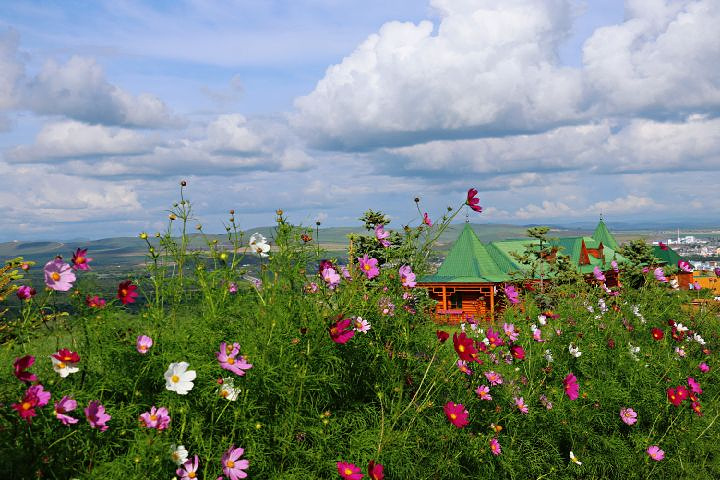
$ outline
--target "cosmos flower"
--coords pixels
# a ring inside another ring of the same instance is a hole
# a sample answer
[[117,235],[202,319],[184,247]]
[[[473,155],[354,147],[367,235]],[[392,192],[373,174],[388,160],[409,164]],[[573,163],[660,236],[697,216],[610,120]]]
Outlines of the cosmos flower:
[[526,414],[529,412],[529,408],[524,402],[524,398],[522,397],[513,397],[514,403],[521,413]]
[[469,414],[462,404],[458,404],[451,402],[445,403],[444,410],[446,415],[448,419],[452,424],[458,428],[462,428],[467,425],[468,425],[469,421],[468,420]]
[[69,264],[63,262],[59,257],[45,264],[44,271],[45,283],[50,288],[56,291],[67,291],[71,289],[76,279],[76,277]]
[[36,294],[36,290],[29,286],[23,285],[19,286],[16,292],[18,299],[23,300],[28,300]]
[[194,385],[193,381],[196,377],[196,372],[193,370],[186,370],[190,365],[186,362],[178,362],[176,363],[171,363],[164,375],[165,380],[166,378],[166,389],[177,393],[181,395],[186,395],[189,391],[193,389]]
[[344,318],[337,321],[330,326],[329,331],[331,338],[335,343],[344,344],[348,341],[353,337],[355,333],[355,329],[351,326],[353,322],[350,318]]
[[249,245],[253,252],[263,258],[268,257],[268,253],[270,250],[270,246],[267,242],[267,239],[261,234],[256,232],[250,237],[249,241]]
[[109,428],[106,424],[112,417],[106,413],[103,405],[94,400],[89,403],[88,407],[84,409],[84,412],[87,420],[92,428],[98,428],[102,432],[106,431]]
[[502,452],[501,446],[497,438],[493,437],[490,441],[490,445],[491,453],[495,456],[499,456]]
[[322,270],[321,275],[323,279],[327,285],[330,289],[334,289],[340,283],[341,279],[340,275],[336,272],[334,268],[326,268]]
[[467,362],[462,360],[457,360],[456,364],[461,372],[466,374],[467,375],[472,375],[472,370],[467,366]]
[[123,305],[136,302],[134,301],[138,296],[137,290],[137,286],[133,284],[130,280],[125,280],[118,285],[118,289],[117,298],[121,301]]
[[368,279],[371,279],[379,275],[378,260],[374,258],[370,258],[366,253],[364,256],[358,259],[359,265],[361,272],[365,274]]
[[149,336],[143,335],[137,336],[136,346],[136,350],[142,355],[146,354],[153,344],[153,340]]
[[425,212],[423,216],[423,223],[429,227],[432,227],[433,224],[430,218],[429,217],[427,212]]
[[399,268],[399,275],[403,286],[407,287],[412,288],[416,286],[416,275],[412,272],[412,268],[408,265],[404,265]]
[[580,352],[579,348],[572,344],[570,344],[568,348],[569,352],[573,357],[577,358],[582,355],[582,352]]
[[54,413],[57,419],[61,421],[65,425],[69,425],[73,424],[78,423],[79,419],[66,415],[71,411],[75,410],[77,407],[77,402],[73,399],[67,396],[63,396],[63,397],[60,401],[55,403],[54,408]]
[[657,281],[662,282],[666,282],[668,281],[664,274],[662,267],[659,267],[654,270],[654,275]]
[[480,213],[482,212],[482,208],[479,204],[479,199],[475,196],[479,193],[475,188],[470,188],[467,193],[467,196],[465,204],[469,206],[473,211]]
[[62,378],[66,378],[69,374],[78,372],[79,368],[75,365],[81,360],[78,354],[67,349],[61,349],[61,350],[51,355],[51,359],[53,366],[53,368]]
[[374,230],[376,239],[386,248],[392,244],[386,239],[390,236],[390,232],[386,232],[383,225],[381,224],[376,226]]
[[481,385],[477,387],[475,391],[478,396],[480,400],[484,400],[488,401],[492,400],[492,396],[489,394],[490,388],[489,386],[485,385]]
[[16,358],[13,363],[14,374],[20,381],[27,382],[32,382],[37,381],[37,377],[35,374],[25,371],[33,365],[35,361],[35,357],[31,355],[24,355],[26,356]]
[[623,422],[628,425],[634,425],[637,421],[637,414],[632,408],[628,407],[624,407],[620,409],[620,417]]
[[337,462],[336,466],[339,474],[345,480],[361,480],[363,476],[360,468],[355,465],[351,463],[343,462]]
[[461,360],[468,361],[474,361],[477,355],[477,351],[474,346],[472,339],[468,338],[465,332],[460,332],[462,333],[458,336],[457,332],[453,334],[453,341],[456,352]]
[[72,267],[73,270],[90,270],[89,263],[94,259],[87,257],[87,249],[80,249],[79,247],[73,255],[71,260],[73,264]]
[[236,401],[239,396],[241,389],[234,386],[234,380],[231,376],[227,378],[222,378],[222,383],[218,391],[219,396],[224,398],[229,401]]
[[376,464],[374,460],[370,460],[368,467],[368,475],[370,480],[384,480],[384,468],[382,464],[377,463]]
[[604,274],[601,269],[597,266],[595,266],[593,270],[593,274],[596,280],[603,282],[605,282],[606,278]]
[[187,460],[188,452],[184,446],[180,445],[176,446],[173,444],[171,447],[171,458],[176,465],[183,465]]
[[513,342],[517,340],[519,335],[519,334],[515,329],[515,328],[514,324],[503,323],[503,330],[508,339]]
[[683,260],[679,260],[678,263],[678,268],[683,272],[689,273],[693,272],[693,268],[691,264],[687,261]]
[[570,451],[569,456],[570,460],[574,463],[578,465],[582,465],[582,462],[578,460],[578,459],[573,452],[574,451]]
[[565,393],[570,400],[577,400],[579,393],[579,386],[577,382],[577,378],[571,373],[570,373],[564,378],[563,382]]
[[92,297],[88,295],[85,300],[86,305],[91,308],[101,308],[105,307],[106,303],[106,300],[96,295]]
[[484,374],[487,380],[490,382],[491,386],[493,386],[498,385],[503,383],[503,380],[502,375],[494,371],[485,371]]
[[664,333],[662,329],[655,327],[651,330],[653,339],[657,341],[662,340]]
[[651,446],[649,446],[646,451],[650,458],[656,461],[660,461],[664,459],[665,457],[665,452],[655,445]]
[[519,296],[519,294],[513,285],[505,285],[504,290],[507,300],[513,305],[520,303]]
[[369,322],[361,317],[357,317],[353,320],[353,324],[356,331],[362,333],[367,333],[371,328],[371,326]]
[[187,460],[181,467],[176,470],[176,475],[180,477],[180,480],[192,480],[197,479],[197,471],[199,467],[199,459],[197,455],[194,455],[194,460]]
[[232,445],[223,455],[221,461],[223,472],[231,480],[236,480],[246,478],[248,474],[243,470],[249,468],[249,461],[246,459],[239,460],[244,453],[244,449],[240,447],[236,448]]
[[244,356],[237,357],[240,350],[240,345],[237,343],[233,343],[232,347],[226,344],[226,342],[221,342],[216,357],[222,368],[232,372],[239,376],[244,376],[246,370],[252,369],[252,364],[249,364]]
[[147,428],[154,428],[158,430],[163,430],[167,428],[171,420],[167,408],[163,407],[157,408],[153,405],[150,411],[145,412],[139,416],[140,421],[142,421]]

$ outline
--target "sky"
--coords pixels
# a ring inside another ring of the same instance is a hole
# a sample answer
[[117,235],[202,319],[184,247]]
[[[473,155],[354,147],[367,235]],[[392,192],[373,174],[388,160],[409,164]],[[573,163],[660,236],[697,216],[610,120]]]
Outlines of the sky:
[[529,224],[595,222],[601,213],[608,223],[718,222],[720,159],[720,4],[717,0],[331,0],[113,0],[90,2],[3,1],[0,21],[0,241],[113,237],[163,230],[183,179],[197,221],[209,232],[221,232],[232,208],[242,228],[273,224],[278,207],[296,224],[356,227],[365,209],[383,210],[392,220],[389,228],[422,222],[413,199],[434,219],[463,202],[468,188],[477,188],[484,211],[471,217],[474,222]]

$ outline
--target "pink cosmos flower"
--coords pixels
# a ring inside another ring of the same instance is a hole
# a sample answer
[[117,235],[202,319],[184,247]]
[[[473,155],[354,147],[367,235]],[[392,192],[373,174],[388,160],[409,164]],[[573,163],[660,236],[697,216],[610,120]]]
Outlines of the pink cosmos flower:
[[352,276],[350,270],[345,266],[341,266],[340,268],[342,277],[347,280],[351,280],[352,278]]
[[513,305],[520,303],[519,296],[519,294],[513,285],[505,285],[504,290],[507,300]]
[[720,277],[720,267],[718,267],[714,269],[714,272],[717,277]]
[[485,385],[481,385],[477,387],[475,391],[478,396],[480,400],[484,400],[488,401],[492,400],[492,396],[489,394],[490,388],[489,386]]
[[541,329],[537,328],[533,330],[533,337],[534,341],[539,342],[544,342],[546,341],[541,338],[542,333]]
[[101,298],[98,295],[91,297],[88,295],[86,298],[85,302],[88,307],[95,308],[101,308],[105,307],[106,303],[106,300]]
[[354,328],[351,327],[352,321],[350,318],[345,318],[339,320],[332,324],[329,329],[329,333],[332,339],[335,343],[344,344],[348,341],[354,336],[355,332]]
[[358,332],[363,333],[367,333],[371,328],[371,326],[369,322],[361,317],[356,317],[353,321],[354,329]]
[[663,268],[659,267],[654,270],[654,275],[657,281],[662,282],[666,282],[668,281],[664,274]]
[[467,193],[467,196],[465,204],[469,206],[473,211],[480,213],[482,212],[482,208],[479,204],[479,199],[475,196],[479,193],[475,188],[470,188]]
[[399,275],[403,286],[407,287],[412,288],[416,286],[416,275],[412,271],[411,266],[407,265],[402,265],[399,270]]
[[491,386],[493,386],[498,385],[503,383],[503,379],[501,375],[498,373],[494,371],[485,371],[484,374],[487,380],[490,382]]
[[501,446],[499,442],[496,437],[495,439],[494,436],[490,441],[490,446],[491,452],[494,456],[498,456],[502,453]]
[[37,381],[37,376],[34,374],[26,371],[29,367],[33,365],[35,361],[35,357],[31,355],[25,355],[25,356],[16,358],[13,363],[14,375],[20,380],[24,382],[32,382]]
[[321,275],[323,279],[326,283],[330,289],[334,289],[339,284],[341,279],[340,275],[336,272],[334,268],[326,268],[322,270]]
[[504,341],[501,337],[499,333],[494,331],[492,327],[489,327],[486,333],[487,341],[488,339],[487,345],[492,349],[496,348],[496,347],[504,345]]
[[458,404],[451,402],[447,402],[444,407],[444,410],[447,417],[452,424],[458,428],[462,428],[469,424],[468,418],[469,414],[462,404]]
[[619,266],[617,262],[618,261],[612,260],[611,263],[611,267],[615,273],[618,273],[619,271]]
[[55,259],[45,264],[44,271],[45,283],[50,288],[57,291],[67,291],[71,289],[76,278],[69,264],[65,263],[59,258],[55,258]]
[[637,421],[637,414],[632,408],[628,407],[624,407],[620,409],[620,417],[623,422],[628,425],[634,425]]
[[546,395],[542,394],[538,397],[541,403],[547,410],[551,410],[553,408],[553,404],[548,399]]
[[153,344],[153,339],[145,335],[141,335],[137,337],[136,346],[137,352],[143,355],[146,354]]
[[514,402],[517,407],[521,413],[526,414],[530,411],[528,407],[524,402],[524,398],[522,397],[513,397]]
[[386,248],[392,244],[386,239],[390,236],[390,232],[386,232],[383,225],[377,225],[375,228],[375,235],[377,240]]
[[61,400],[55,403],[54,408],[54,413],[57,419],[61,421],[65,425],[76,424],[79,420],[71,416],[67,415],[67,413],[76,409],[77,407],[77,402],[73,399],[67,396],[63,396]]
[[72,266],[73,270],[90,270],[89,262],[94,259],[87,257],[87,249],[82,249],[78,248],[73,256],[71,260],[73,264]]
[[378,260],[374,258],[370,258],[366,253],[364,256],[358,259],[359,265],[361,270],[369,280],[379,275]]
[[239,376],[244,376],[246,370],[252,368],[252,364],[247,363],[246,359],[243,355],[237,358],[240,350],[240,345],[234,342],[231,348],[226,342],[221,342],[218,353],[216,351],[216,357],[222,368],[230,371]]
[[21,418],[31,424],[31,418],[37,415],[35,409],[47,405],[51,397],[51,393],[43,390],[45,388],[41,385],[35,385],[28,388],[24,394],[21,402],[12,404],[11,407],[17,411]]
[[237,293],[238,289],[238,285],[234,282],[230,282],[228,285],[228,291],[230,294],[234,294]]
[[89,404],[84,410],[86,418],[92,428],[99,428],[102,433],[109,428],[106,424],[112,417],[105,412],[105,407],[98,402],[93,400]]
[[197,479],[197,473],[199,466],[199,459],[197,455],[195,455],[194,460],[187,460],[182,466],[176,470],[176,475],[180,477],[180,480],[192,480]]
[[345,480],[361,480],[363,476],[360,468],[355,465],[351,463],[343,462],[337,462],[336,466],[339,474]]
[[427,212],[425,212],[423,216],[423,223],[429,227],[432,227],[433,224],[430,218],[429,217]]
[[167,428],[171,420],[167,408],[163,407],[157,408],[153,405],[150,411],[142,413],[139,417],[140,421],[142,421],[147,428],[155,428],[158,430],[163,430]]
[[577,378],[570,372],[563,381],[565,393],[569,398],[571,400],[577,400],[579,393],[579,386],[577,382]]
[[707,373],[710,369],[710,367],[704,362],[703,362],[698,365],[698,369],[703,373]]
[[684,260],[679,260],[678,262],[678,266],[680,270],[684,272],[689,273],[693,272],[693,268],[689,262]]
[[519,336],[519,332],[516,332],[514,324],[503,323],[503,330],[508,339],[513,342],[517,340]]
[[243,470],[249,468],[249,461],[246,459],[238,460],[244,454],[244,449],[239,447],[237,449],[233,444],[231,447],[226,451],[222,457],[221,462],[224,474],[227,475],[230,480],[236,480],[246,478],[248,474]]
[[696,394],[699,395],[703,393],[703,391],[698,382],[692,377],[687,377],[687,382],[689,386],[691,391]]
[[597,266],[595,266],[593,270],[593,274],[596,280],[603,282],[605,282],[606,278],[604,274],[601,269]]
[[647,453],[650,457],[651,458],[656,461],[660,461],[664,459],[665,457],[665,452],[662,450],[657,446],[653,445],[653,446],[648,447],[646,451]]
[[19,300],[28,300],[33,297],[36,293],[36,290],[29,286],[23,285],[17,288],[16,294]]
[[384,468],[382,464],[377,463],[376,464],[374,460],[370,460],[368,467],[368,475],[370,480],[384,480]]
[[471,369],[467,367],[467,362],[462,360],[458,360],[456,363],[461,372],[466,374],[467,375],[472,375],[473,373]]

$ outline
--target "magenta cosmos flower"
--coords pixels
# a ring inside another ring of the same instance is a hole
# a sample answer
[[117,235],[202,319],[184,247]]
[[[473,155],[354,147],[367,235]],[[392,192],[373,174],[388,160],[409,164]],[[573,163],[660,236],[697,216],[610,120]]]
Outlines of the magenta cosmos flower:
[[17,411],[21,418],[25,420],[29,423],[31,422],[31,418],[37,415],[35,408],[39,408],[47,405],[51,397],[51,393],[43,390],[45,389],[42,385],[35,385],[28,388],[24,394],[21,402],[12,404],[11,407]]
[[35,357],[31,355],[25,355],[25,356],[16,358],[13,363],[14,375],[20,380],[24,382],[33,382],[37,380],[37,376],[34,374],[26,371],[29,367],[33,365],[35,361]]
[[244,454],[244,449],[239,447],[237,449],[233,444],[224,454],[221,461],[224,474],[228,476],[230,480],[234,480],[246,478],[247,474],[244,470],[249,467],[249,461],[246,459],[238,460]]
[[137,286],[133,284],[130,280],[127,280],[119,283],[117,297],[124,305],[130,303],[134,303],[136,298],[138,297]]
[[459,336],[456,331],[453,335],[453,342],[455,350],[461,360],[468,361],[475,361],[477,354],[477,350],[475,349],[473,340],[470,338],[468,338],[465,332],[461,332]]
[[666,282],[668,281],[664,274],[663,268],[659,267],[654,270],[654,275],[657,281],[662,282]]
[[570,372],[563,381],[565,393],[571,400],[577,400],[579,393],[579,386],[577,382],[577,378]]
[[497,438],[492,438],[490,441],[490,446],[491,452],[494,456],[498,456],[502,453],[501,446]]
[[187,460],[181,467],[176,470],[176,475],[180,477],[180,480],[190,480],[197,479],[197,473],[199,466],[199,459],[197,455],[194,455],[194,460]]
[[77,402],[73,399],[67,396],[63,396],[63,397],[60,401],[55,403],[54,408],[54,413],[57,419],[61,421],[65,425],[76,424],[79,420],[76,418],[72,417],[66,414],[77,408]]
[[69,264],[65,263],[61,259],[57,258],[45,264],[44,271],[45,283],[50,288],[57,291],[67,291],[71,289],[76,278]]
[[33,297],[36,293],[36,290],[29,286],[23,285],[17,288],[16,294],[19,300],[28,300]]
[[142,413],[139,417],[140,421],[142,421],[147,428],[154,428],[158,430],[162,430],[166,429],[171,421],[167,408],[163,407],[157,408],[153,405],[150,411]]
[[703,373],[707,373],[710,369],[710,367],[704,362],[703,362],[698,365],[698,369]]
[[688,387],[689,385],[691,391],[696,394],[699,395],[703,393],[703,391],[699,383],[692,377],[688,377],[687,379]]
[[654,446],[649,446],[647,450],[647,453],[650,457],[651,458],[656,461],[660,461],[664,459],[665,457],[665,452],[658,447],[660,446],[652,445]]
[[378,260],[374,258],[370,258],[366,253],[364,256],[358,259],[359,265],[361,270],[369,280],[379,275]]
[[371,480],[384,480],[384,466],[381,464],[375,462],[374,460],[370,460],[368,467],[368,475]]
[[89,294],[86,298],[85,302],[88,307],[95,308],[101,308],[105,307],[106,303],[106,300],[96,295],[97,296],[90,297]]
[[432,227],[433,224],[427,212],[425,212],[423,216],[423,223],[429,227]]
[[522,397],[514,397],[513,399],[515,404],[521,413],[526,414],[529,412],[529,408],[524,402],[524,398]]
[[503,383],[503,380],[502,375],[494,371],[486,371],[488,372],[484,372],[484,374],[487,379],[491,384],[493,386],[498,385]]
[[508,301],[513,305],[520,303],[519,296],[519,294],[513,285],[506,285],[504,288],[504,292]]
[[678,262],[678,266],[680,270],[684,272],[689,273],[693,272],[693,268],[688,261],[683,260],[679,260]]
[[149,336],[143,335],[138,335],[136,343],[136,350],[141,354],[146,354],[153,344],[153,340]]
[[620,417],[624,423],[628,425],[634,425],[637,421],[637,414],[632,408],[628,407],[623,407],[620,411]]
[[87,249],[82,249],[78,248],[74,254],[71,260],[73,264],[72,266],[73,270],[90,270],[89,263],[94,259],[87,257]]
[[465,204],[469,206],[473,211],[480,213],[482,212],[482,208],[479,204],[479,199],[475,196],[479,193],[475,188],[470,188],[467,193],[467,196]]
[[604,274],[601,269],[597,266],[595,266],[593,270],[593,274],[595,278],[599,281],[604,282],[606,281],[606,278]]
[[330,326],[329,331],[331,338],[335,343],[344,344],[352,338],[355,334],[355,330],[352,326],[353,322],[352,319],[346,318],[337,321]]
[[385,232],[383,224],[375,226],[375,235],[378,241],[386,248],[392,244],[386,239],[390,236],[390,232]]
[[246,370],[252,369],[252,364],[247,363],[246,358],[243,356],[237,357],[240,350],[240,345],[235,342],[231,347],[224,342],[221,342],[218,353],[216,351],[216,356],[222,368],[232,372],[239,376],[244,376]]
[[458,404],[451,402],[447,402],[444,407],[444,411],[448,419],[452,424],[458,428],[462,428],[470,423],[468,419],[469,414],[462,404]]
[[92,428],[98,428],[102,432],[106,431],[109,428],[106,424],[112,417],[105,412],[105,407],[98,402],[93,400],[89,404],[84,410],[86,418]]
[[399,275],[403,286],[407,287],[412,288],[416,286],[416,276],[413,272],[411,266],[407,265],[404,265],[399,268]]
[[351,463],[343,462],[337,462],[337,469],[340,476],[345,480],[361,480],[363,476],[360,468],[355,465]]

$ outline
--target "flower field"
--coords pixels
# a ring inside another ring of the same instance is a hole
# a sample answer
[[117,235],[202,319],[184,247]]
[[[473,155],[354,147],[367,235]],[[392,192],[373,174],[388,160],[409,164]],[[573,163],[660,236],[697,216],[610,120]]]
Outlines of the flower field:
[[[120,283],[114,292],[90,291],[82,279],[92,271],[92,252],[80,249],[38,266],[10,259],[0,278],[0,296],[15,295],[22,305],[15,315],[2,316],[0,361],[0,454],[5,478],[281,479],[648,478],[720,479],[720,445],[718,369],[719,327],[717,312],[687,307],[690,300],[703,292],[675,292],[656,269],[633,270],[635,287],[606,288],[597,272],[593,283],[572,279],[546,286],[542,292],[518,284],[505,286],[504,309],[492,323],[469,318],[459,326],[436,325],[432,319],[432,301],[417,282],[429,270],[428,259],[435,240],[461,210],[482,211],[473,188],[458,206],[436,219],[418,206],[418,218],[405,228],[391,228],[380,211],[363,216],[368,234],[351,238],[346,266],[324,256],[313,229],[291,225],[280,210],[272,239],[256,234],[244,239],[231,210],[224,244],[209,239],[204,250],[189,250],[188,232],[196,223],[183,185],[180,202],[171,208],[166,232],[141,235],[148,247],[146,272]],[[251,277],[242,269],[244,255],[261,257],[261,269]],[[26,271],[43,269],[44,285],[29,285]]]

